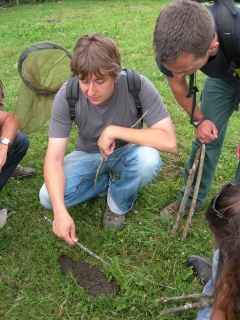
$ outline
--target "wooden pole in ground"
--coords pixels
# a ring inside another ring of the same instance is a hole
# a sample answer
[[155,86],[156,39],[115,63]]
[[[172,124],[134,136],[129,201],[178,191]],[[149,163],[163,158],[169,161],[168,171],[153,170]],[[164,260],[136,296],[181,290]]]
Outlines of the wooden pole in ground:
[[202,176],[203,167],[205,156],[205,144],[202,144],[201,149],[200,159],[198,171],[198,174],[194,190],[193,198],[191,204],[191,206],[189,212],[188,219],[186,223],[185,227],[181,241],[181,243],[183,243],[187,235],[188,231],[194,211],[196,204],[200,184]]
[[199,162],[201,147],[197,150],[194,162],[192,167],[189,171],[186,187],[184,194],[179,210],[177,214],[176,220],[171,232],[171,235],[175,235],[177,232],[179,228],[180,223],[182,218],[183,217],[187,202],[188,199],[190,194],[191,188],[196,170]]

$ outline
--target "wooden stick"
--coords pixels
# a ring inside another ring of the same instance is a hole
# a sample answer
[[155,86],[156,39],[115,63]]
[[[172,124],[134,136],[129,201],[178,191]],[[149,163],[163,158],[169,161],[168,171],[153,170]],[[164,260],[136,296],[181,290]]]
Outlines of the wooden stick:
[[133,128],[142,120],[149,110],[145,110],[147,111],[139,118],[135,124],[130,127]]
[[209,300],[205,301],[201,301],[196,303],[188,303],[183,306],[177,307],[170,309],[164,310],[159,313],[160,315],[174,313],[180,312],[195,308],[210,307],[213,305],[213,300]]
[[202,144],[201,148],[201,152],[199,165],[197,178],[194,190],[193,198],[191,204],[191,206],[189,212],[188,219],[186,223],[185,227],[181,241],[182,244],[186,238],[190,224],[191,224],[191,220],[194,213],[194,211],[196,204],[198,194],[202,176],[203,167],[205,155],[205,149],[206,151],[205,144]]
[[[92,252],[84,246],[78,242],[76,244],[83,250],[96,259],[102,262],[103,264],[109,268],[111,267],[110,264],[105,261],[100,257]],[[42,218],[46,221],[47,221],[52,224],[52,221],[48,218],[45,216]]]
[[171,235],[175,235],[177,232],[179,228],[180,223],[182,218],[183,217],[187,202],[188,199],[190,194],[191,188],[193,181],[196,169],[198,165],[200,155],[201,147],[197,150],[194,162],[192,167],[189,171],[186,187],[184,194],[179,210],[177,214],[176,220],[171,232]]
[[184,296],[166,297],[156,299],[155,302],[171,302],[185,300],[191,299],[195,299],[208,298],[208,299],[213,298],[213,293],[202,293],[198,294],[192,294]]
[[97,182],[100,170],[104,161],[104,158],[102,158],[99,165],[97,169],[96,175],[94,181],[94,188],[95,190],[97,186]]

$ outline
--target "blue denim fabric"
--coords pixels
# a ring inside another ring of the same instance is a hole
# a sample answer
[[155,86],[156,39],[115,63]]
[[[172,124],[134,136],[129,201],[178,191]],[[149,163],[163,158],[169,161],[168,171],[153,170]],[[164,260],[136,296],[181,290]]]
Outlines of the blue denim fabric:
[[[215,281],[217,272],[217,268],[219,257],[219,250],[218,250],[214,253],[212,269],[212,273],[213,277],[207,283],[204,288],[203,293],[213,293],[214,291]],[[196,320],[209,320],[211,316],[212,310],[212,308],[210,307],[206,307],[204,308],[200,308],[197,316]]]
[[[66,177],[66,182],[64,200],[66,207],[74,205],[85,201],[105,192],[108,188],[107,202],[112,211],[120,215],[128,212],[132,208],[133,204],[137,197],[138,190],[150,183],[160,170],[162,166],[162,161],[158,151],[154,148],[142,146],[137,146],[133,144],[128,144],[114,151],[103,163],[99,171],[96,188],[94,188],[94,182],[98,168],[102,158],[101,153],[94,153],[94,154],[77,151],[72,152],[64,158],[64,169]],[[52,209],[51,202],[45,184],[41,188],[39,195],[41,204],[48,209]],[[119,179],[114,180],[113,174],[120,175]]]
[[28,149],[29,145],[29,141],[27,137],[21,130],[14,140],[7,154],[7,159],[5,165],[4,165],[0,174],[0,192],[4,186],[7,182],[7,181],[11,176],[13,172],[21,160],[25,155]]

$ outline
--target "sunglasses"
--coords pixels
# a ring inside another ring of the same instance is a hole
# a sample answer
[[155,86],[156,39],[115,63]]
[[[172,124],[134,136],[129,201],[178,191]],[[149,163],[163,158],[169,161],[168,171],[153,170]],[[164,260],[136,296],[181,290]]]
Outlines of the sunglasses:
[[228,183],[224,185],[221,189],[219,193],[215,198],[213,202],[212,209],[212,211],[211,211],[213,215],[223,220],[227,221],[229,220],[216,209],[216,205],[219,197],[222,193],[223,191],[227,189],[231,186],[235,186],[235,185],[231,183]]

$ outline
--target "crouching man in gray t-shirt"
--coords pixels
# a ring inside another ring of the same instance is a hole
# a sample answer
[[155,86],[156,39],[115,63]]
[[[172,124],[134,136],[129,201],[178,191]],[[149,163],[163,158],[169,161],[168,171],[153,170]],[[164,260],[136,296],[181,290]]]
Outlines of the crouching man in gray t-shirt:
[[[134,101],[128,89],[126,72],[122,70],[120,54],[114,41],[98,34],[84,36],[79,39],[74,50],[72,61],[72,70],[79,80],[79,99],[75,108],[75,116],[74,120],[79,128],[78,137],[74,151],[65,156],[66,149],[72,126],[72,122],[69,115],[69,107],[65,97],[66,91],[66,82],[58,92],[53,103],[49,134],[49,141],[44,166],[44,175],[45,183],[40,191],[40,201],[43,206],[49,209],[53,209],[54,216],[53,225],[53,232],[72,246],[77,242],[74,222],[67,210],[67,207],[83,202],[107,191],[107,206],[102,225],[106,228],[120,229],[124,226],[125,215],[132,207],[137,197],[138,190],[150,183],[160,170],[162,165],[159,150],[172,153],[176,151],[177,143],[173,125],[168,113],[157,90],[147,78],[140,76],[141,82],[140,100],[143,115],[147,111],[143,120],[148,128],[141,128],[141,123],[136,123],[139,119]],[[116,174],[120,179],[115,179]],[[97,174],[97,183],[95,180]]]

